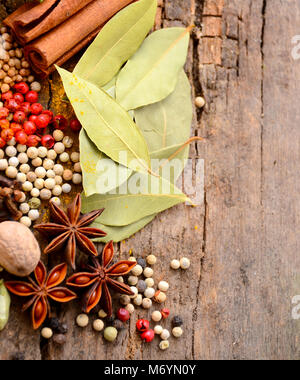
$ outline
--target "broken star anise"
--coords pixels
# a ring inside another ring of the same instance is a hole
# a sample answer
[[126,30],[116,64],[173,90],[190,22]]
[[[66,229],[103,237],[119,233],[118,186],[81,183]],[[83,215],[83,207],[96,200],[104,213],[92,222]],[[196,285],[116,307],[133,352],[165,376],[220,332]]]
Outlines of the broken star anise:
[[66,213],[53,202],[49,202],[52,219],[53,219],[55,223],[50,223],[35,225],[34,228],[48,237],[50,236],[57,237],[45,248],[44,253],[47,254],[65,249],[67,262],[75,269],[76,248],[77,244],[83,252],[97,256],[98,254],[96,247],[90,239],[107,236],[105,232],[97,228],[87,227],[90,224],[103,213],[103,209],[93,211],[83,215],[81,213],[81,199],[80,194],[77,194],[73,203],[68,208]]
[[28,278],[30,282],[16,281],[9,281],[5,282],[6,288],[12,293],[19,296],[30,297],[32,298],[23,306],[22,311],[26,310],[33,305],[32,311],[31,315],[34,329],[38,329],[50,313],[50,306],[48,298],[49,297],[57,302],[64,303],[71,301],[77,297],[75,293],[64,287],[56,287],[64,281],[67,273],[67,264],[64,263],[57,266],[47,275],[47,271],[43,263],[39,262],[34,272],[36,281],[30,278]]
[[129,286],[116,280],[115,278],[121,276],[128,274],[136,264],[136,262],[128,261],[120,261],[109,267],[109,265],[113,259],[114,251],[113,242],[110,242],[104,247],[102,255],[97,258],[91,256],[92,265],[88,265],[86,266],[89,272],[83,272],[72,275],[67,281],[67,285],[78,288],[90,287],[85,296],[83,306],[85,312],[88,313],[101,301],[102,306],[106,313],[110,316],[112,315],[112,300],[109,288],[113,289],[119,293],[129,295],[133,295],[133,293]]

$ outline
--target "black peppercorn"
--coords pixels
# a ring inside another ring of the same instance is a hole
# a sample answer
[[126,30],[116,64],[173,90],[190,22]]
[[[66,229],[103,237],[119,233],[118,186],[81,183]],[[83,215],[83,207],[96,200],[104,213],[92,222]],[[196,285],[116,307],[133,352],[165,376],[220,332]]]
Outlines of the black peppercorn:
[[111,325],[114,321],[115,319],[115,317],[113,313],[112,316],[106,318],[106,322]]
[[57,329],[57,332],[60,334],[66,334],[68,331],[68,327],[66,323],[60,323]]
[[145,269],[147,265],[146,260],[142,258],[138,258],[137,260],[137,264],[139,265],[144,269]]
[[138,292],[143,294],[145,291],[147,287],[147,285],[145,281],[143,280],[139,280],[137,284],[137,286]]
[[112,326],[116,328],[117,330],[121,330],[125,328],[125,326],[123,322],[118,319],[115,319],[112,324]]
[[60,324],[59,320],[57,319],[59,318],[51,318],[49,322],[49,327],[53,330],[57,330]]
[[183,321],[181,317],[179,316],[174,316],[174,318],[172,320],[172,326],[175,327],[179,327],[183,325]]

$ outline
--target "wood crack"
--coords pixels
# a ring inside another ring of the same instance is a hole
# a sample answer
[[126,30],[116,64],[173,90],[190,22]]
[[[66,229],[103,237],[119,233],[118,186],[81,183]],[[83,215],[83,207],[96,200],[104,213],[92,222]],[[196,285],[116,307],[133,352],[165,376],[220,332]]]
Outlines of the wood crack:
[[264,50],[265,34],[266,14],[267,4],[267,0],[263,0],[262,9],[262,21],[261,42],[260,48],[261,52],[261,63],[262,61],[261,68],[262,71],[261,76],[261,190],[260,188],[261,196],[261,206],[263,203],[263,188],[264,168],[263,166],[264,150],[263,144],[264,140]]

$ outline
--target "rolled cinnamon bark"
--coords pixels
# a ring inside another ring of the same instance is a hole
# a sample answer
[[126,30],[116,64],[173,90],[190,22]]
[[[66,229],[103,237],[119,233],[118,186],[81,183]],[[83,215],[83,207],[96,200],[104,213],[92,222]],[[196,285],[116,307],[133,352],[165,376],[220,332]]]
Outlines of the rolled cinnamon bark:
[[53,29],[25,47],[25,55],[33,70],[42,77],[45,77],[55,70],[54,65],[61,65],[65,62],[91,41],[99,32],[102,26],[113,16],[120,10],[136,0],[94,0],[89,4],[63,23]]
[[5,24],[10,27],[16,39],[20,44],[24,45],[33,40],[39,37],[62,23],[94,0],[45,0],[41,3],[34,1],[26,4],[17,9],[17,11],[7,17],[4,21]]

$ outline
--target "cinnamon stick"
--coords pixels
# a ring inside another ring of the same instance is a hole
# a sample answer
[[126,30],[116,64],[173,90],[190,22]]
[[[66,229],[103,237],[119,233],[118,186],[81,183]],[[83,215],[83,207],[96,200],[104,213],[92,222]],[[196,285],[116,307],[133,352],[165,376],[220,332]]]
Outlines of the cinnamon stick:
[[62,23],[94,0],[45,0],[41,3],[35,1],[26,4],[17,9],[17,11],[7,17],[4,21],[5,24],[10,27],[17,41],[23,45],[39,37]]

